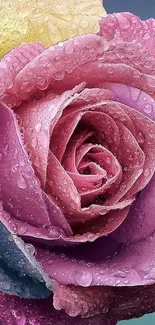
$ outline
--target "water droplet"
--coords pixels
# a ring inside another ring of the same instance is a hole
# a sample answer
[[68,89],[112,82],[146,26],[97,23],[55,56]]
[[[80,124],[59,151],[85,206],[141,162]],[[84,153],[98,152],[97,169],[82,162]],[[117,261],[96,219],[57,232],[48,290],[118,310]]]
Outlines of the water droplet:
[[139,144],[143,144],[144,142],[144,137],[142,133],[143,132],[139,132],[137,138],[137,140]]
[[89,267],[89,268],[94,266],[94,264],[90,262],[88,264],[87,262],[87,267]]
[[9,146],[7,144],[4,149],[3,147],[3,154],[6,155],[8,154]]
[[33,139],[32,137],[31,146],[35,149],[38,143],[38,140],[35,136]]
[[150,39],[150,33],[146,32],[148,33],[146,33],[143,35],[143,39],[146,40]]
[[65,72],[64,71],[60,71],[58,72],[54,75],[54,79],[58,81],[61,80],[63,80],[65,76]]
[[58,45],[59,47],[63,47],[64,43],[63,42],[59,42]]
[[88,287],[92,284],[93,278],[91,273],[87,271],[83,271],[77,270],[76,272],[75,270],[74,276],[75,280],[77,283],[79,285],[83,287]]
[[125,280],[122,282],[126,285],[127,285],[131,282],[129,280]]
[[26,226],[22,225],[21,225],[18,232],[20,236],[21,235],[25,235],[26,234],[28,230]]
[[42,125],[39,121],[35,126],[35,128],[36,132],[40,132],[40,131],[42,127]]
[[116,280],[116,285],[119,285],[121,282],[121,280]]
[[66,43],[65,47],[65,51],[68,55],[69,54],[73,53],[73,45],[70,43]]
[[13,173],[17,172],[19,165],[17,164],[13,166],[11,170],[12,170]]
[[8,281],[6,280],[2,280],[2,282],[0,278],[0,289],[5,290],[9,290],[11,286],[10,281],[9,283],[9,279]]
[[114,69],[112,68],[108,68],[107,70],[109,74],[112,74],[114,71]]
[[125,272],[121,270],[118,270],[114,272],[113,275],[113,276],[122,278],[126,278],[126,276],[127,276]]
[[14,310],[11,311],[11,312],[13,316],[14,316],[17,321],[17,323],[15,324],[22,325],[26,325],[26,321],[27,323],[25,316],[19,312],[18,312]]
[[67,185],[67,180],[65,178],[63,182],[65,182],[63,183]]
[[144,176],[147,177],[151,174],[150,173],[149,169],[146,169],[144,172]]
[[26,189],[27,185],[26,181],[23,176],[20,176],[17,181],[17,184],[20,189]]
[[43,55],[43,57],[42,55],[39,59],[39,64],[43,66],[45,66],[49,64],[49,60],[48,56]]
[[[78,38],[74,38],[73,40],[73,44],[76,46],[79,45],[79,39]],[[75,23],[75,27],[76,29],[76,25]]]
[[25,162],[23,158],[20,162],[20,166],[24,167],[25,166]]
[[152,111],[152,107],[153,108],[151,104],[146,104],[144,107],[144,112],[149,113],[153,112]]
[[25,250],[32,255],[36,254],[35,253],[35,249],[33,245],[31,244],[26,244],[25,246]]

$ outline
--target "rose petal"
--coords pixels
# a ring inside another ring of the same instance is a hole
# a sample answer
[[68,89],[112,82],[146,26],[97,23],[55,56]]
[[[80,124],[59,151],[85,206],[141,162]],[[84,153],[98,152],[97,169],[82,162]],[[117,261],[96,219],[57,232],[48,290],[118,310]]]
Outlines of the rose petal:
[[123,108],[132,120],[136,130],[137,134],[136,138],[145,155],[145,162],[143,168],[143,173],[137,181],[135,185],[128,194],[129,198],[131,194],[136,193],[144,188],[149,182],[154,174],[155,170],[155,137],[154,139],[155,131],[155,124],[154,122],[137,111],[128,107],[129,106],[124,106]]
[[121,40],[129,42],[133,41],[133,40],[145,46],[149,52],[151,56],[155,56],[154,41],[154,37],[153,37],[155,29],[155,21],[154,19],[150,19],[143,21],[138,17],[131,13],[125,12],[123,13],[116,13],[107,15],[107,16],[100,21],[100,30],[99,35],[103,36],[104,38],[108,40],[112,40],[116,43],[120,43]]
[[[95,303],[102,309],[102,301],[101,297],[105,297],[103,301],[110,302],[109,310],[107,315],[110,315],[110,318],[113,319],[125,320],[133,318],[142,316],[147,313],[150,313],[154,311],[154,309],[155,285],[149,286],[125,287],[118,288],[100,287],[80,288],[73,286],[59,286],[56,291],[55,300],[56,307],[58,307],[72,313],[77,312],[83,314],[85,310],[88,314],[89,312],[93,312],[93,304],[91,298],[95,292],[96,293],[95,297],[100,299],[95,299]],[[103,313],[108,307],[108,303],[103,309]],[[87,305],[90,303],[90,310]],[[74,305],[74,301],[76,301],[76,306]]]
[[37,325],[50,325],[53,323],[60,325],[115,325],[117,321],[111,321],[105,316],[98,316],[91,318],[87,319],[83,319],[79,317],[74,318],[70,317],[63,312],[59,312],[54,309],[52,305],[53,305],[53,301],[52,297],[43,301],[44,300],[28,300],[20,299],[16,297],[7,295],[0,293],[0,319],[3,324],[7,324],[12,325],[16,324],[18,325],[22,325],[27,323]]
[[[77,112],[79,113],[73,113],[63,117],[61,119],[57,124],[55,128],[51,137],[51,143],[50,147],[53,153],[57,158],[60,162],[61,162],[66,149],[68,143],[80,120],[81,120],[82,114],[82,113]],[[59,136],[60,134],[61,132],[61,137]]]
[[42,263],[44,269],[52,279],[57,280],[60,284],[69,285],[75,284],[74,285],[83,287],[102,286],[109,286],[122,287],[126,286],[130,287],[142,285],[147,285],[154,284],[155,274],[155,262],[153,256],[154,256],[155,234],[137,243],[130,244],[127,246],[114,241],[110,237],[101,239],[93,243],[85,244],[81,246],[71,248],[66,250],[62,248],[57,252],[51,251],[37,250],[37,260]]
[[[123,42],[120,46],[112,47],[112,52],[108,50],[111,44],[101,37],[96,35],[89,35],[84,35],[65,41],[61,48],[58,44],[47,49],[35,59],[26,65],[24,69],[18,74],[14,81],[14,91],[10,94],[14,99],[15,105],[19,105],[20,101],[36,96],[39,90],[46,89],[50,86],[53,92],[59,93],[71,88],[83,81],[85,81],[87,86],[90,87],[99,86],[105,82],[121,82],[147,91],[154,92],[155,88],[154,77],[150,75],[154,68],[155,64],[152,65],[152,57],[151,61],[146,69],[146,75],[144,72],[144,67],[147,67],[146,58],[148,61],[148,53],[145,55],[141,55],[141,61],[143,66],[144,66],[142,71],[133,59],[133,56],[140,52],[139,48],[136,44],[132,44],[133,50],[133,55],[131,55],[131,49],[127,48],[125,60],[120,57],[120,52],[125,48]],[[113,54],[114,53],[117,58],[116,63],[113,59]],[[145,50],[142,48],[141,54],[145,54]],[[94,77],[90,79],[90,73]],[[74,81],[72,77],[74,73]],[[129,65],[126,64],[127,61]]]
[[146,93],[140,90],[140,89],[125,85],[116,83],[106,83],[104,84],[106,88],[110,89],[113,95],[113,99],[115,102],[115,100],[121,103],[133,108],[137,110],[146,116],[153,120],[155,120],[155,102],[153,98]]
[[53,197],[58,204],[62,210],[63,212],[67,213],[67,218],[70,222],[70,214],[80,209],[80,197],[74,184],[72,180],[51,151],[49,154],[49,159],[47,175],[47,190],[49,194]]
[[[15,219],[24,222],[28,225],[33,225],[39,228],[43,226],[49,227],[57,225],[59,227],[62,221],[62,226],[65,225],[64,231],[70,232],[67,223],[64,224],[62,212],[51,202],[47,202],[50,207],[50,213],[47,212],[47,208],[42,195],[43,195],[38,182],[35,176],[26,152],[24,148],[18,126],[13,113],[10,109],[2,105],[0,106],[0,136],[1,140],[0,145],[0,150],[1,168],[0,172],[1,184],[1,196],[5,210]],[[56,214],[58,221],[56,225],[55,218],[54,214]]]
[[14,98],[9,94],[13,92],[13,90],[14,80],[17,74],[23,69],[26,64],[30,62],[42,52],[43,52],[45,48],[44,48],[43,44],[39,43],[32,43],[28,44],[24,44],[17,47],[13,49],[8,53],[4,56],[0,63],[1,80],[0,83],[0,98],[2,98],[5,103],[11,107],[14,105]]
[[62,95],[58,95],[50,94],[40,99],[32,101],[22,105],[17,109],[17,113],[20,118],[20,124],[23,130],[24,138],[24,142],[28,151],[30,154],[30,158],[33,164],[34,169],[41,182],[44,189],[45,184],[47,168],[48,158],[49,149],[50,137],[57,122],[61,116],[64,109],[71,103],[74,98],[74,94],[78,95],[77,93],[83,89],[84,85],[83,83],[69,91],[64,92]]
[[115,239],[121,242],[128,244],[133,242],[137,242],[146,238],[152,234],[153,234],[155,230],[154,219],[155,203],[154,199],[155,195],[155,177],[154,175],[152,179],[146,187],[137,198],[135,202],[133,203],[131,207],[128,215],[126,219],[123,223],[112,235]]
[[58,284],[55,280],[54,282],[54,298],[53,296],[54,303],[54,307],[58,310],[65,310],[65,312],[69,315],[73,317],[80,315],[86,317],[95,316],[93,315],[102,314],[107,314],[109,309],[109,307],[113,299],[113,290],[109,287],[104,287],[104,290],[99,290],[98,287],[84,288],[72,286],[67,286]]

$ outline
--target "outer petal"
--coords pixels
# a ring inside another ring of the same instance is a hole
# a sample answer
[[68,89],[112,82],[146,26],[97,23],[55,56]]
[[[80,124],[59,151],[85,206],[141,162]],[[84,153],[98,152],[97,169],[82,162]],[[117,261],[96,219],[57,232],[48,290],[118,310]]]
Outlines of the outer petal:
[[155,249],[155,233],[153,235],[142,241],[128,245],[121,244],[111,239],[110,236],[107,238],[100,239],[93,243],[83,244],[79,246],[71,248],[58,250],[59,254],[53,250],[51,251],[37,250],[37,258],[42,264],[44,269],[49,275],[53,279],[62,284],[72,284],[83,287],[98,286],[117,286],[119,287],[126,286],[149,285],[154,283],[155,273],[155,264],[154,257]]
[[127,243],[137,242],[148,237],[149,236],[155,231],[154,216],[155,206],[155,177],[154,175],[152,179],[150,182],[137,198],[137,199],[133,204],[130,209],[130,210],[126,219],[122,224],[112,235],[115,239],[121,242]]
[[46,300],[42,301],[23,300],[18,298],[0,293],[0,320],[2,325],[6,325],[7,324],[12,325],[16,324],[17,325],[24,325],[28,324],[39,325],[49,325],[53,324],[62,325],[115,325],[117,321],[111,321],[105,316],[98,316],[91,318],[87,319],[83,319],[79,317],[73,318],[70,317],[63,312],[59,312],[54,309],[52,305],[53,304],[52,297]]
[[[148,92],[155,92],[155,82],[154,72],[154,58],[151,58],[148,65],[146,64],[146,60],[148,60],[148,54],[145,50],[142,45],[132,44],[132,49],[123,42],[118,47],[117,45],[113,46],[110,41],[108,41],[100,36],[88,34],[68,40],[61,44],[53,46],[47,49],[35,59],[25,66],[25,67],[17,76],[14,81],[13,91],[10,90],[9,94],[12,99],[12,106],[18,105],[23,99],[27,99],[39,93],[43,89],[51,88],[53,92],[62,92],[73,87],[81,82],[85,81],[88,87],[99,86],[108,81],[125,83],[129,85],[134,86],[143,90],[144,89]],[[138,61],[142,61],[142,66],[139,66],[135,57],[139,53]],[[122,51],[126,51],[125,54],[121,55]]]
[[[57,308],[64,309],[68,312],[74,313],[79,312],[84,313],[84,311],[92,313],[94,311],[93,307],[94,307],[92,299],[93,294],[96,301],[96,306],[100,308],[107,316],[109,315],[110,319],[117,319],[121,320],[126,319],[124,320],[142,316],[147,313],[152,313],[155,309],[155,305],[154,301],[155,297],[155,285],[149,286],[125,287],[120,288],[98,287],[92,287],[87,289],[70,286],[57,286],[56,293],[54,298],[54,302]],[[78,298],[78,297],[80,297],[80,302]]]
[[10,101],[7,95],[7,90],[8,92],[11,88],[13,90],[14,79],[18,73],[22,70],[25,65],[32,60],[42,52],[43,52],[45,48],[44,48],[43,44],[39,43],[29,43],[31,44],[26,44],[18,46],[17,48],[13,49],[7,54],[5,55],[3,59],[0,63],[0,74],[1,78],[0,83],[0,99],[3,98],[3,101],[8,103],[6,104],[11,104],[11,99],[10,97]]
[[107,17],[103,18],[100,22],[100,30],[99,34],[108,40],[111,40],[117,44],[118,44],[122,41],[129,42],[135,41],[138,43],[142,44],[148,51],[151,56],[155,56],[154,40],[155,24],[155,20],[153,19],[149,19],[145,21],[143,21],[138,17],[131,13],[125,12],[123,13],[116,13],[107,15]]
[[[154,311],[154,303],[155,293],[154,289],[155,269],[154,257],[155,247],[155,234],[136,244],[125,246],[118,243],[109,238],[100,240],[93,244],[85,245],[81,247],[76,247],[65,250],[58,250],[56,255],[46,252],[38,250],[37,256],[42,263],[46,271],[48,271],[52,278],[58,281],[60,285],[54,285],[54,303],[57,309],[63,309],[72,316],[77,314],[86,315],[93,315],[99,312],[104,311],[104,307],[110,310],[110,315],[114,316],[118,315],[117,319],[129,318],[142,315],[144,313]],[[92,299],[92,295],[97,300],[94,307]],[[105,286],[109,285],[111,289],[108,287],[105,293]]]
[[[71,234],[71,230],[62,213],[53,203],[46,198],[46,203],[44,203],[45,197],[40,188],[40,185],[37,180],[23,145],[21,137],[15,117],[11,110],[1,104],[0,109],[0,150],[1,167],[0,171],[1,185],[1,194],[0,194],[5,210],[15,219],[26,223],[28,228],[29,224],[40,228],[42,226],[46,227],[55,226],[60,228],[65,227],[64,230]],[[51,207],[48,210],[47,204]]]

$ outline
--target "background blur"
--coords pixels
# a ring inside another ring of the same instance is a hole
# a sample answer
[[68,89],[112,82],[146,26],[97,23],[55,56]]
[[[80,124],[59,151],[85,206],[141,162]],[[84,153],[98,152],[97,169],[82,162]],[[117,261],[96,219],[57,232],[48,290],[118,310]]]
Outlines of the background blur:
[[[107,12],[109,13],[127,11],[131,12],[139,16],[143,19],[148,19],[146,18],[154,17],[155,19],[155,0],[150,0],[144,1],[146,0],[104,0],[104,6]],[[130,321],[123,321],[118,324],[121,325],[155,325],[155,314],[150,314],[152,315],[147,315],[141,318],[132,320]]]

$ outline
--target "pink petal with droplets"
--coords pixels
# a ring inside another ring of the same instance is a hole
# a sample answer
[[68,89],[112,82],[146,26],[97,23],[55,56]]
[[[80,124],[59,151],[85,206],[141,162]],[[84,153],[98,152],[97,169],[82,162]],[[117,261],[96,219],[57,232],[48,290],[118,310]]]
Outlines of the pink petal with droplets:
[[141,44],[144,45],[151,55],[155,56],[154,41],[155,24],[155,20],[154,19],[150,19],[143,21],[138,17],[131,13],[125,12],[123,13],[116,13],[107,15],[107,17],[102,19],[100,22],[100,30],[99,34],[109,41],[112,40],[119,44],[121,40],[128,42],[136,41]]
[[[61,285],[54,280],[54,298],[53,296],[54,303],[54,307],[58,310],[65,310],[66,313],[72,317],[75,317],[79,315],[86,317],[93,316],[99,314],[104,314],[108,313],[109,307],[113,300],[113,294],[112,289],[107,287],[101,290],[97,287],[85,288],[70,286]],[[88,277],[86,281],[90,281]],[[88,276],[85,273],[86,278]],[[78,278],[78,272],[77,275]]]
[[154,275],[155,263],[153,258],[154,254],[155,235],[153,234],[146,239],[136,243],[126,245],[116,242],[109,237],[98,240],[94,243],[90,243],[80,246],[59,250],[56,254],[53,250],[51,251],[37,250],[37,260],[42,263],[44,269],[52,279],[57,280],[60,284],[69,285],[73,285],[83,287],[104,286],[124,287],[125,286],[130,287],[142,285],[149,285],[154,284]]
[[143,239],[147,238],[153,234],[155,230],[154,220],[155,202],[154,198],[155,196],[155,176],[153,176],[153,177],[149,183],[146,187],[140,194],[132,205],[126,219],[122,224],[112,235],[115,239],[121,242],[127,243],[138,242]]
[[[59,161],[61,162],[66,149],[68,143],[80,120],[81,120],[82,113],[76,112],[78,113],[73,113],[63,117],[61,119],[57,124],[55,128],[51,137],[51,143],[50,148]],[[61,138],[60,136],[61,133]]]
[[[14,81],[14,90],[10,95],[14,100],[14,105],[18,105],[22,100],[26,100],[35,96],[47,88],[51,88],[53,92],[59,93],[71,88],[83,81],[86,82],[87,87],[91,87],[103,85],[104,82],[121,82],[147,91],[154,92],[155,90],[154,82],[155,78],[151,74],[154,68],[155,64],[152,63],[146,64],[146,58],[148,61],[148,55],[143,47],[139,51],[139,45],[135,44],[132,44],[132,52],[130,47],[125,47],[123,43],[119,45],[112,46],[112,50],[108,51],[111,45],[111,41],[107,42],[103,37],[95,35],[82,35],[64,42],[62,47],[56,45],[49,48],[29,63],[19,72]],[[134,59],[138,52],[139,54],[143,69],[140,67]],[[125,55],[119,55],[123,48]],[[72,50],[68,52],[68,46]],[[94,78],[90,78],[90,74]]]
[[20,325],[32,324],[35,325],[50,325],[55,323],[58,325],[115,325],[116,321],[110,320],[108,316],[99,316],[91,317],[87,319],[83,319],[80,317],[73,318],[68,316],[64,312],[56,311],[53,306],[53,300],[52,295],[50,298],[43,300],[36,300],[20,299],[20,298],[0,293],[0,321],[4,324],[15,325],[13,324]]
[[14,105],[14,98],[12,98],[11,93],[13,92],[14,86],[14,80],[17,74],[23,69],[26,64],[30,62],[42,52],[43,52],[45,48],[44,48],[43,44],[39,43],[32,43],[28,44],[24,44],[19,46],[12,50],[4,56],[0,63],[1,78],[0,85],[0,92],[1,90],[0,96],[7,105],[12,106]]
[[20,124],[23,130],[24,138],[24,142],[30,155],[31,160],[35,171],[40,180],[43,187],[45,186],[48,158],[50,139],[50,137],[55,126],[61,116],[64,109],[71,103],[73,99],[75,94],[83,89],[83,83],[69,91],[65,91],[62,95],[58,95],[50,94],[43,98],[29,102],[20,106],[16,111],[16,112],[20,119]]
[[[1,140],[0,147],[1,157],[0,155],[1,163],[1,176],[0,174],[2,190],[1,191],[1,198],[3,202],[4,208],[12,217],[18,220],[37,227],[44,226],[46,227],[55,226],[59,227],[62,222],[61,228],[62,227],[71,233],[69,226],[66,221],[63,220],[64,216],[60,210],[46,198],[40,188],[40,184],[34,174],[34,172],[24,148],[18,126],[13,113],[10,109],[2,105],[0,106],[0,123],[1,121],[0,130],[1,134],[0,135]],[[56,218],[58,219],[56,223]]]
[[62,210],[63,211],[67,213],[67,218],[69,221],[70,217],[70,213],[71,214],[79,210],[80,210],[80,197],[74,184],[71,178],[70,177],[61,165],[60,163],[51,151],[50,150],[49,157],[48,167],[47,174],[47,190],[48,192],[55,200],[60,206]]

